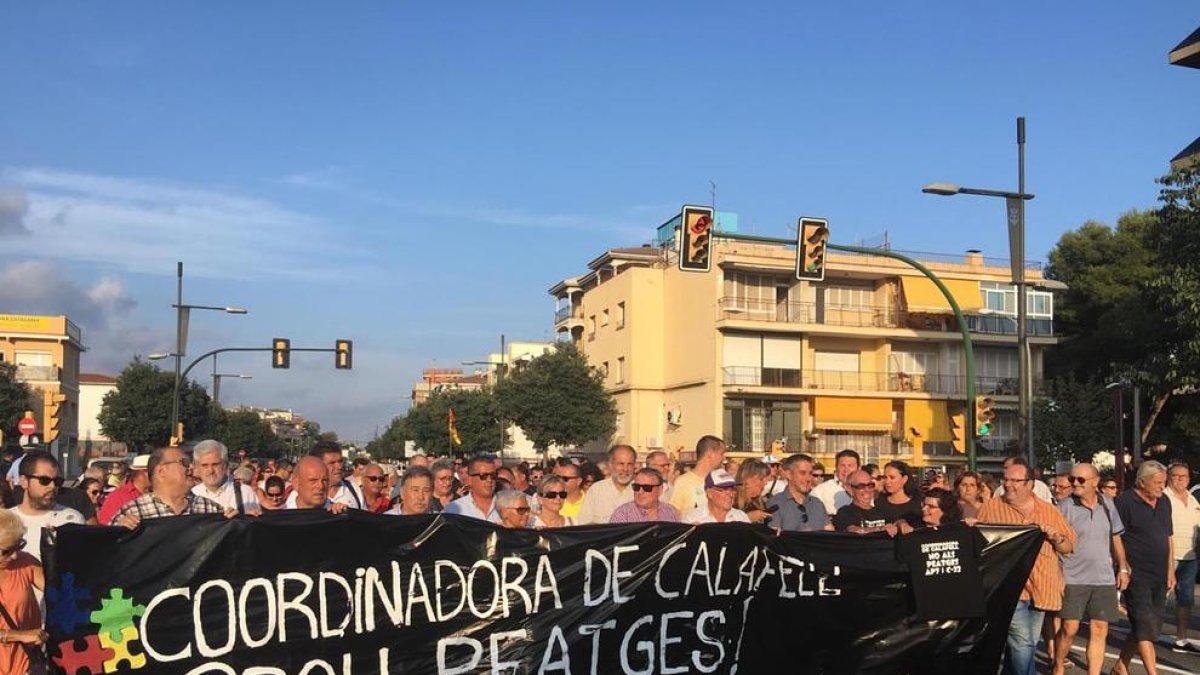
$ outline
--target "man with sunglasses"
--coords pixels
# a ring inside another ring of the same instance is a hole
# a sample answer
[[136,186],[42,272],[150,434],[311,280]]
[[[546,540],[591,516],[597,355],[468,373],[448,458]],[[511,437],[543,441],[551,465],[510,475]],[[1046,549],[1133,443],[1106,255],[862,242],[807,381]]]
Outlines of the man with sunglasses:
[[609,521],[611,523],[657,522],[679,522],[679,513],[668,503],[661,501],[665,480],[659,472],[652,468],[644,468],[637,471],[630,486],[633,491],[633,501],[623,504],[615,509]]
[[787,531],[812,531],[833,529],[823,503],[811,495],[814,486],[813,459],[808,454],[798,453],[789,456],[781,464],[783,474],[786,478],[786,489],[767,500],[767,508],[776,507],[771,524]]
[[490,457],[478,456],[471,459],[467,465],[467,480],[468,494],[453,501],[446,507],[445,513],[467,516],[500,524],[500,516],[495,506],[494,499],[497,475],[494,462]]
[[1072,495],[1059,499],[1057,507],[1077,536],[1074,554],[1061,558],[1066,585],[1060,616],[1061,624],[1055,638],[1054,675],[1061,675],[1067,665],[1067,657],[1082,620],[1089,620],[1089,636],[1086,650],[1088,675],[1099,675],[1105,659],[1104,652],[1109,624],[1120,618],[1117,592],[1126,589],[1130,579],[1130,572],[1121,537],[1124,528],[1114,503],[1099,493],[1100,475],[1092,464],[1081,463],[1074,466],[1068,475],[1056,477],[1054,487],[1057,493],[1060,480],[1065,479],[1072,487]]
[[157,448],[149,457],[148,472],[151,478],[151,491],[124,505],[115,516],[111,524],[136,529],[144,519],[206,513],[222,513],[230,519],[238,514],[236,509],[226,509],[216,502],[190,492],[191,460],[177,447]]
[[364,510],[375,513],[382,513],[390,509],[390,499],[383,494],[386,487],[387,477],[381,465],[371,462],[366,465],[362,472],[361,479],[361,488],[363,500]]
[[858,534],[868,534],[878,532],[886,532],[890,537],[895,537],[899,531],[898,525],[890,521],[883,511],[874,506],[875,492],[875,484],[868,472],[857,469],[846,477],[846,488],[850,491],[851,503],[841,507],[834,516],[832,521],[836,530]]
[[43,451],[33,451],[25,455],[19,470],[19,481],[24,493],[21,503],[11,509],[21,520],[26,528],[27,551],[40,562],[41,552],[42,529],[51,528],[67,523],[86,523],[80,511],[56,503],[57,492],[63,484],[63,478],[59,474],[59,462],[50,454]]
[[736,479],[724,469],[716,469],[708,474],[705,479],[706,504],[699,506],[684,516],[684,522],[691,524],[704,524],[733,522],[750,523],[748,515],[743,511],[733,507],[736,494]]

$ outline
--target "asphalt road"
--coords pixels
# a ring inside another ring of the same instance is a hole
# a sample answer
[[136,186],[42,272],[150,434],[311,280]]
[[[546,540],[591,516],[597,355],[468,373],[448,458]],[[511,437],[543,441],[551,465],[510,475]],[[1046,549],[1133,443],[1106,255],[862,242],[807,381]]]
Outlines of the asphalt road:
[[[1182,654],[1173,652],[1171,646],[1175,638],[1175,617],[1174,594],[1168,596],[1166,619],[1160,639],[1156,646],[1158,669],[1164,675],[1200,675],[1200,654]],[[1114,664],[1122,643],[1129,630],[1129,624],[1123,620],[1111,625],[1108,637],[1106,653],[1107,658],[1102,673],[1109,673]],[[1075,641],[1070,658],[1075,667],[1065,672],[1072,675],[1080,675],[1085,672],[1085,650],[1087,639],[1087,624],[1084,623]],[[1193,645],[1200,648],[1200,606],[1193,609],[1189,629],[1189,637]],[[1134,674],[1146,672],[1139,659],[1135,656],[1129,671]],[[1048,662],[1041,653],[1039,659],[1039,672],[1049,673]]]

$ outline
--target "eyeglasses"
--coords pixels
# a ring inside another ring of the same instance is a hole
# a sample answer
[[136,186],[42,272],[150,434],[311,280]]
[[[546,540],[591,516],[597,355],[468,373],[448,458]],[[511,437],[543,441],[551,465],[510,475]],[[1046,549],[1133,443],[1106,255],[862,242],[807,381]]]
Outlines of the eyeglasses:
[[649,493],[660,487],[660,484],[649,485],[645,484],[637,484],[635,483],[631,486],[635,492],[641,491]]
[[1085,477],[1075,476],[1071,476],[1067,479],[1070,483],[1075,484],[1082,485],[1086,483],[1089,479]]
[[511,507],[510,506],[511,510],[515,510],[519,514],[524,515],[528,514],[531,510],[531,508],[527,506],[523,507]]
[[1102,489],[1113,489],[1113,490],[1117,489],[1117,485],[1114,483],[1106,483],[1102,485],[1101,486]]
[[63,477],[56,477],[37,475],[32,475],[27,477],[28,479],[37,481],[41,486],[48,486],[52,483],[57,487],[61,487],[65,481]]
[[98,489],[94,490],[88,490],[86,491],[88,495],[93,495],[93,496],[101,494],[101,491]]
[[859,490],[874,489],[874,483],[867,483],[863,484],[850,484],[851,489]]
[[820,472],[814,472],[813,474],[812,472],[812,477],[818,479],[823,479],[825,476],[825,474]]
[[447,476],[442,476],[436,477],[436,480],[441,481],[452,481],[454,476],[450,475],[445,475]]
[[24,549],[27,543],[25,539],[20,539],[13,545],[7,548],[0,549],[0,557],[6,557],[11,556]]
[[473,474],[468,475],[482,481],[488,481],[497,479],[496,473],[477,473]]
[[385,476],[363,476],[364,479],[373,482],[380,482],[385,480]]
[[921,508],[924,509],[941,509],[941,505],[934,503],[922,503]]
[[565,481],[577,480],[581,478],[580,476],[557,476],[560,478]]
[[159,463],[159,466],[164,466],[174,464],[181,464],[185,468],[190,468],[192,465],[192,460],[188,458],[180,458],[182,459],[162,462]]
[[268,498],[275,499],[280,499],[284,496],[282,492],[266,492],[265,494]]

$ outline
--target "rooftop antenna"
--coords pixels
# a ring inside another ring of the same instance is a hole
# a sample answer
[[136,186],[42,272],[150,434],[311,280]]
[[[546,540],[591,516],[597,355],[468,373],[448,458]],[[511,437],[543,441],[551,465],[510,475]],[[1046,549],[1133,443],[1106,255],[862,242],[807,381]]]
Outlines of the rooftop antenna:
[[716,213],[715,203],[717,190],[717,186],[715,182],[710,179],[710,205],[714,212],[714,219],[715,217],[715,211]]

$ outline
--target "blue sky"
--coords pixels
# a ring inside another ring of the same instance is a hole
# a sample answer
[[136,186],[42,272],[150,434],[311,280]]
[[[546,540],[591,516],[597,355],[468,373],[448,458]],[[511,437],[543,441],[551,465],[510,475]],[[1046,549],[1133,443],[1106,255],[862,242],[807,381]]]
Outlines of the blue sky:
[[827,216],[839,244],[887,233],[897,249],[954,253],[970,248],[1006,255],[1003,208],[991,199],[925,197],[919,186],[937,179],[1000,189],[1016,189],[1015,117],[1027,117],[1028,258],[1042,258],[1062,233],[1092,219],[1111,223],[1127,209],[1152,207],[1169,158],[1200,134],[1200,72],[1167,65],[1166,52],[1200,24],[1200,9],[1192,2],[892,2],[888,3],[712,2],[456,3],[0,3],[0,63],[6,64],[0,119],[0,310],[71,314],[85,329],[85,369],[115,372],[135,353],[167,350],[173,331],[174,261],[185,261],[187,302],[246,305],[249,316],[195,315],[189,352],[230,345],[265,345],[277,334],[300,346],[331,346],[339,336],[355,340],[355,371],[333,372],[329,355],[296,356],[291,371],[271,371],[266,356],[229,356],[220,370],[254,375],[254,381],[222,383],[223,402],[292,407],[349,438],[367,439],[400,411],[421,368],[483,358],[500,340],[552,338],[552,301],[544,291],[610,246],[641,244],[684,203],[709,201],[709,180],[717,183],[717,208],[739,212],[742,229],[785,237],[799,214]]

